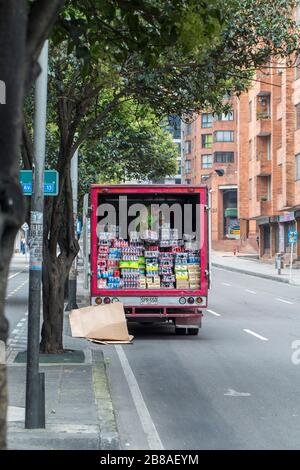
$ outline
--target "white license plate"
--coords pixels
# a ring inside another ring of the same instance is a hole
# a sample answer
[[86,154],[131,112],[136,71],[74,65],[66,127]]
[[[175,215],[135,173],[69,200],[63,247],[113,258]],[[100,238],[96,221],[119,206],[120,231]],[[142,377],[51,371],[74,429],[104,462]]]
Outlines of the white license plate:
[[141,297],[141,305],[156,305],[158,302],[158,297]]

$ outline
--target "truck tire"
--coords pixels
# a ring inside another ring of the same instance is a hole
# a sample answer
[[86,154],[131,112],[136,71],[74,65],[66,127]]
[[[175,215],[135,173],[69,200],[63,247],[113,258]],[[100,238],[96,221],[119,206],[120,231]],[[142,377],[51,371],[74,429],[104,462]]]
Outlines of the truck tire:
[[175,334],[178,335],[185,335],[186,333],[186,328],[179,327],[175,327]]
[[188,328],[188,335],[193,335],[197,336],[199,333],[199,328]]

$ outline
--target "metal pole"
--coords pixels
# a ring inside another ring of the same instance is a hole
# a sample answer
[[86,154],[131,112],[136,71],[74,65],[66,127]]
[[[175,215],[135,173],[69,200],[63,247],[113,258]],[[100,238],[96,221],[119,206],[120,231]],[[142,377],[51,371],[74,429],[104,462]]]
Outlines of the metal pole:
[[29,245],[30,251],[29,290],[28,322],[27,364],[26,385],[26,402],[25,427],[29,429],[45,427],[45,408],[44,385],[44,374],[39,373],[40,316],[41,306],[42,250],[43,252],[43,218],[44,196],[44,176],[45,154],[47,97],[48,50],[48,41],[46,41],[40,54],[39,61],[41,72],[36,82],[35,95],[34,140],[34,150],[32,184],[33,183],[31,203],[31,214],[30,241]]
[[[77,210],[78,202],[78,148],[74,154],[71,161],[71,178],[72,190],[73,208],[73,212],[74,232],[76,233]],[[66,312],[78,308],[76,300],[77,294],[77,255],[74,260],[69,274],[68,293],[68,303],[66,307]]]
[[294,244],[292,242],[291,245],[291,250],[290,265],[289,281],[291,282],[292,280],[292,271],[293,255],[293,248]]

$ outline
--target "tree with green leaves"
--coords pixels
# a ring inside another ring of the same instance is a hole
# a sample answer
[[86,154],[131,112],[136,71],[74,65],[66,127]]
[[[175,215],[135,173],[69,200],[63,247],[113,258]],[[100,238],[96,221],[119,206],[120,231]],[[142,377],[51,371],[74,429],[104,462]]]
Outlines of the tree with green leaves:
[[[66,7],[60,16],[52,38],[50,70],[51,121],[56,123],[59,145],[57,152],[56,166],[60,175],[59,196],[45,202],[44,260],[43,276],[44,294],[44,318],[41,347],[44,352],[62,352],[63,291],[62,286],[78,250],[78,244],[74,234],[70,170],[70,163],[75,151],[84,143],[107,140],[115,112],[127,103],[137,103],[152,110],[158,118],[171,114],[188,116],[208,108],[218,113],[227,109],[222,98],[227,93],[239,93],[247,88],[256,67],[262,66],[273,55],[284,57],[298,49],[299,34],[290,14],[293,1],[275,0],[270,7],[268,0],[255,1],[251,0],[229,0],[222,3],[222,14],[219,1],[173,1],[163,2],[159,0],[129,2],[125,1],[93,1],[79,0],[75,2],[66,2]],[[122,162],[121,158],[113,171],[118,172]],[[116,143],[112,141],[110,149],[116,151]]]

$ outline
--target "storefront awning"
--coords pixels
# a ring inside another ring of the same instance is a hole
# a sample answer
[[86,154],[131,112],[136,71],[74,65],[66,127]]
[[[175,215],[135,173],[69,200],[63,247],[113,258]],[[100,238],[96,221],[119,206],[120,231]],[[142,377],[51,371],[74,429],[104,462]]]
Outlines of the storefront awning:
[[225,217],[237,217],[237,208],[229,208],[225,209],[224,213]]

